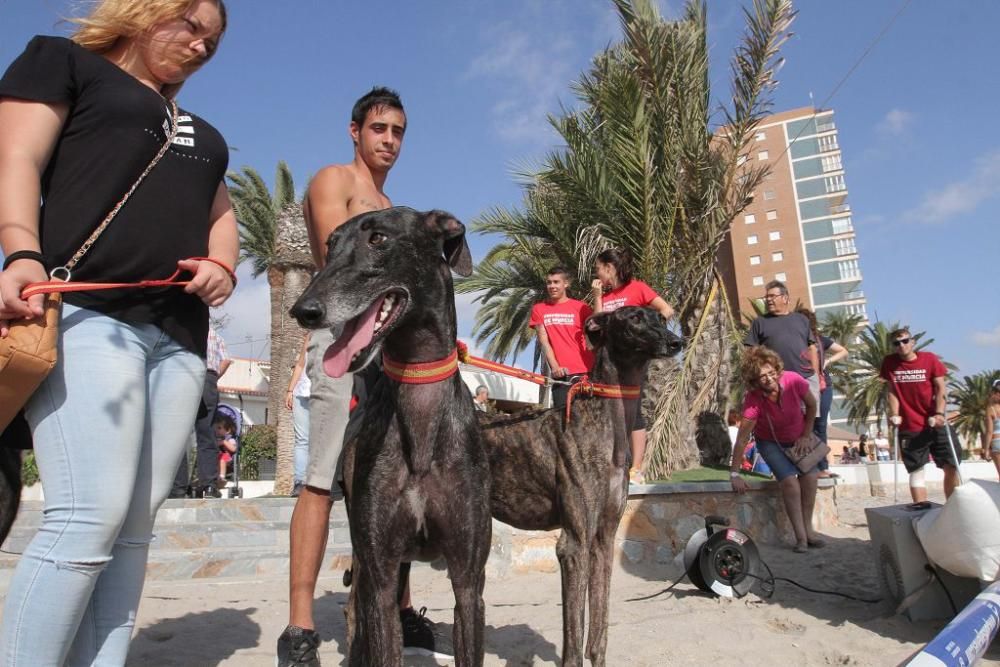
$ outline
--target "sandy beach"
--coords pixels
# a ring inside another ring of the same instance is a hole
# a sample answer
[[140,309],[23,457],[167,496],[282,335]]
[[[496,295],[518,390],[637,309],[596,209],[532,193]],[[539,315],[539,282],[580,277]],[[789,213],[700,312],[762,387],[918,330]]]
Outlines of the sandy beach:
[[[772,599],[762,599],[753,594],[739,600],[708,597],[685,580],[670,592],[648,600],[631,601],[666,588],[680,572],[674,569],[650,573],[618,570],[614,574],[607,664],[643,666],[664,665],[897,665],[944,626],[944,621],[914,623],[893,614],[891,603],[870,604],[807,592],[779,581]],[[128,665],[134,666],[251,667],[273,665],[275,640],[287,621],[287,595],[284,581],[218,583],[152,582],[146,588]],[[559,574],[531,573],[486,582],[486,666],[557,665],[562,643]],[[841,526],[829,532],[828,546],[801,555],[782,548],[761,547],[762,556],[776,576],[790,578],[817,589],[834,590],[864,598],[880,597],[863,511],[865,506],[889,504],[887,499],[869,498],[840,500]],[[318,628],[324,642],[320,652],[324,665],[342,665],[345,627],[342,609],[348,596],[338,576],[321,578],[316,604]],[[450,646],[452,596],[445,573],[422,564],[413,570],[413,599],[436,624],[436,630]],[[995,646],[981,665],[1000,665],[1000,650]],[[406,657],[406,665],[439,664],[428,658]]]

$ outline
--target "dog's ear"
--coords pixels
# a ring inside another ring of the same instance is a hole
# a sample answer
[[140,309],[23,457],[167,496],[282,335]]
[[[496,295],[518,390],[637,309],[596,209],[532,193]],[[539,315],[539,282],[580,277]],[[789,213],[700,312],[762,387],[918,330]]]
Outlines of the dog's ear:
[[610,313],[597,313],[588,318],[584,324],[584,332],[592,348],[603,346],[606,341],[606,328],[610,317]]
[[464,277],[471,276],[473,269],[473,265],[470,251],[465,239],[465,226],[452,215],[443,211],[435,210],[428,213],[426,219],[427,223],[439,232],[443,239],[443,254],[454,272]]

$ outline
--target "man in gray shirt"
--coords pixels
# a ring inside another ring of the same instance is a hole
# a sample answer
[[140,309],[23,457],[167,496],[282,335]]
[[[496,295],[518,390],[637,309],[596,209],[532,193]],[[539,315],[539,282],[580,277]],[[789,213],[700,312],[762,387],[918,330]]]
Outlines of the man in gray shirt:
[[809,382],[811,393],[819,401],[819,378],[813,369],[812,357],[816,352],[816,342],[813,338],[808,319],[800,313],[792,312],[790,308],[788,290],[783,282],[774,280],[766,285],[765,300],[768,313],[755,319],[744,341],[745,346],[762,345],[779,354],[786,370],[798,373]]

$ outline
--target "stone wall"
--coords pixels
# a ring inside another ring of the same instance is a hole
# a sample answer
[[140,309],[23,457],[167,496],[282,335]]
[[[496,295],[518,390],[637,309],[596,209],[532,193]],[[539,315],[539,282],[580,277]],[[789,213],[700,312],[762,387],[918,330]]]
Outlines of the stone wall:
[[[618,530],[615,543],[615,561],[621,567],[660,567],[668,565],[681,553],[692,535],[704,527],[704,517],[714,514],[730,518],[734,527],[740,528],[760,544],[776,545],[793,541],[791,526],[784,511],[776,482],[751,482],[751,490],[742,496],[733,493],[728,482],[644,485],[631,494]],[[522,531],[494,521],[492,550],[487,573],[492,577],[529,571],[558,572],[558,562],[555,552],[559,531]],[[837,515],[834,485],[824,481],[818,491],[814,525],[819,530],[837,524]]]

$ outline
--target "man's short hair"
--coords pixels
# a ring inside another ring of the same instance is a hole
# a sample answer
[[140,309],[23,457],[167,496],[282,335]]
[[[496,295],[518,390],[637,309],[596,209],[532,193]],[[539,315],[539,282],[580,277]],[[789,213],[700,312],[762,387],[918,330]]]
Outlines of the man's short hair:
[[480,392],[484,391],[488,392],[488,388],[484,385],[480,385],[476,387],[474,396],[479,396]]
[[561,266],[554,266],[548,270],[546,275],[549,276],[560,274],[568,281],[571,280],[571,274],[565,267]]
[[405,111],[398,92],[389,88],[380,86],[377,86],[357,100],[352,110],[351,117],[351,121],[361,127],[364,123],[369,111],[374,108],[386,107],[396,109],[405,114]]
[[765,292],[769,290],[777,288],[783,296],[788,296],[789,293],[786,285],[784,282],[777,280],[772,280],[765,285]]
[[908,327],[902,327],[894,330],[890,332],[889,337],[891,341],[902,335],[909,336],[911,335]]

